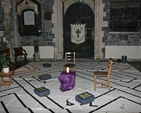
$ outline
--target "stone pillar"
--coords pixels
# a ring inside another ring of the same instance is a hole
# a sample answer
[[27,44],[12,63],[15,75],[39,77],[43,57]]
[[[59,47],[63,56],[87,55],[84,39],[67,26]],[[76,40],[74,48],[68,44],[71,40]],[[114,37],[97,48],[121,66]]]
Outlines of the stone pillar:
[[7,47],[9,47],[10,49],[11,45],[11,15],[10,17],[11,9],[12,6],[11,5],[11,0],[2,0],[1,3],[4,10],[4,24],[5,28],[4,35],[6,37]]
[[62,2],[64,1],[55,0],[54,3],[55,1],[53,8],[54,12],[52,16],[52,21],[54,25],[54,29],[53,27],[52,31],[55,35],[55,39],[54,37],[53,41],[55,44],[55,59],[62,59],[63,55],[63,20],[62,16],[63,18],[62,12],[63,14],[62,9]]
[[103,59],[103,55],[102,50],[104,47],[104,43],[102,41],[103,35],[104,37],[104,32],[102,31],[102,27],[104,27],[108,24],[106,23],[104,23],[103,18],[104,14],[105,15],[107,14],[103,11],[104,5],[102,1],[103,0],[95,0],[95,33],[94,48],[94,58],[97,59]]

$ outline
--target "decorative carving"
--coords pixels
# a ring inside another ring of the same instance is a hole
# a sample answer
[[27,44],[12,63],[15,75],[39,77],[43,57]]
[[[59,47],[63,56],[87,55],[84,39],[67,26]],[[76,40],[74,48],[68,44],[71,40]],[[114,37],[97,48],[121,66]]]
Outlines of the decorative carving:
[[[40,12],[41,12],[40,9],[41,11],[40,7],[40,3],[34,0],[35,1],[29,0],[24,0],[18,4],[17,5],[18,22],[19,32],[20,35],[40,35],[41,33],[41,20],[40,15],[41,17]],[[25,18],[28,18],[29,15],[30,20]],[[30,14],[31,12],[31,16]]]

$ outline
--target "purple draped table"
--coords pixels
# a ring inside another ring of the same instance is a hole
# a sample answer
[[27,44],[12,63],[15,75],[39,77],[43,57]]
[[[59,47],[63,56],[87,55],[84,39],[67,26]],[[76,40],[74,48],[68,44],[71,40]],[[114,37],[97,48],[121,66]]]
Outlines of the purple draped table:
[[75,82],[76,72],[72,72],[66,73],[64,70],[58,77],[59,80],[61,85],[60,84],[60,89],[61,91],[65,91],[73,89],[75,85]]

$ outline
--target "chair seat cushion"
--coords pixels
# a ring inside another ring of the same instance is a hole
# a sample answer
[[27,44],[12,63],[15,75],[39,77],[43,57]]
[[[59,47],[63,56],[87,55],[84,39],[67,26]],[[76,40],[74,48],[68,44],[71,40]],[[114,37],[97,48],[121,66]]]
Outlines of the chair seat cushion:
[[51,78],[51,75],[47,73],[48,74],[43,74],[39,76],[39,79],[42,80],[46,80]]
[[36,94],[41,97],[45,96],[50,94],[50,90],[42,86],[43,87],[35,88],[34,90],[35,94]]
[[93,95],[88,92],[84,92],[75,96],[75,100],[82,104],[87,104],[93,102],[95,98],[94,95]]

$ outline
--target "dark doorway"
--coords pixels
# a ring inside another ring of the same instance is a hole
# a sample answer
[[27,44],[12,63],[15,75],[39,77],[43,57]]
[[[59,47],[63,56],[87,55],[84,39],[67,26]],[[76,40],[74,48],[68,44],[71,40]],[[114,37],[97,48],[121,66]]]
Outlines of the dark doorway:
[[[87,4],[83,3],[75,3],[71,5],[67,10],[64,17],[64,53],[68,51],[81,52],[82,54],[81,58],[90,58],[94,57],[94,15],[92,10]],[[85,30],[86,34],[85,32],[85,42],[78,45],[74,43],[71,42],[71,24],[77,24],[77,23],[81,24],[85,24],[86,25]]]

